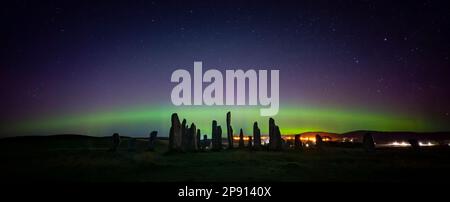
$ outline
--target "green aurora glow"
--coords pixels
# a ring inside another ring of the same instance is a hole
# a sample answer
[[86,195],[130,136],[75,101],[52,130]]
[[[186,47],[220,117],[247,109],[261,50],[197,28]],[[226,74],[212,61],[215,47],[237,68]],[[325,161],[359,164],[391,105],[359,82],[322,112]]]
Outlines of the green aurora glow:
[[[235,134],[239,133],[239,129],[243,128],[245,134],[252,134],[253,121],[257,121],[264,135],[268,130],[268,117],[260,117],[259,112],[260,107],[241,107],[217,106],[209,107],[205,106],[175,107],[157,107],[153,105],[125,108],[114,110],[101,111],[59,116],[43,117],[37,120],[30,120],[12,124],[2,129],[4,134],[24,134],[28,135],[43,134],[60,134],[67,133],[84,134],[94,136],[101,136],[115,132],[128,136],[144,137],[152,130],[158,130],[160,136],[168,136],[168,130],[170,126],[170,117],[172,112],[177,112],[181,120],[185,118],[189,124],[193,122],[202,130],[202,134],[210,134],[211,120],[217,120],[219,125],[225,126],[225,113],[230,110],[232,114],[232,124]],[[283,134],[293,134],[310,131],[323,131],[341,133],[356,130],[401,131],[435,131],[441,129],[443,125],[417,117],[402,116],[379,112],[374,112],[352,109],[330,109],[322,107],[304,107],[292,105],[284,105],[274,118],[279,126]]]

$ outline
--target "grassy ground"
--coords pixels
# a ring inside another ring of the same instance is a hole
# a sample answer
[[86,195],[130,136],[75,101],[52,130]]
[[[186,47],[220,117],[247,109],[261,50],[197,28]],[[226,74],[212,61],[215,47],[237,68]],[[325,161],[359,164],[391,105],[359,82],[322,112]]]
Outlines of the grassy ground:
[[313,150],[273,152],[240,150],[175,154],[167,154],[167,141],[159,140],[156,151],[150,152],[145,150],[146,144],[144,140],[137,140],[137,150],[133,152],[127,151],[127,139],[123,141],[120,150],[115,153],[107,151],[110,142],[108,138],[62,137],[58,138],[23,138],[0,141],[0,177],[3,182],[42,181],[87,182],[118,182],[163,181],[444,181],[450,179],[450,149],[429,149],[417,152],[406,149],[379,150],[373,154],[369,154],[358,148],[342,148],[330,147],[320,151]]

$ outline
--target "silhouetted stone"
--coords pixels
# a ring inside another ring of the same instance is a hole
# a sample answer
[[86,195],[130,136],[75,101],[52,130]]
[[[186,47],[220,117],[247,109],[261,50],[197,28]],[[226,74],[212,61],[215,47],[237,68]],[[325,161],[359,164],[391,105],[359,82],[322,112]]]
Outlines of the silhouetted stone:
[[217,151],[221,150],[222,148],[222,131],[221,127],[217,125],[217,121],[213,120],[212,125],[212,150]]
[[409,139],[408,141],[411,146],[411,148],[415,150],[419,150],[420,148],[419,142],[415,139]]
[[172,151],[180,151],[182,146],[182,127],[177,114],[175,113],[173,113],[171,117],[171,125],[169,135],[169,150]]
[[247,137],[249,138],[248,141],[248,148],[251,149],[253,148],[253,140],[252,136]]
[[317,133],[315,137],[316,141],[316,148],[321,149],[323,148],[323,141],[322,137],[318,134]]
[[217,139],[218,143],[217,141],[218,149],[221,150],[222,150],[222,145],[223,147],[222,142],[222,130],[221,126],[217,126],[217,137],[218,137]]
[[197,143],[197,137],[196,133],[197,131],[196,126],[193,122],[189,128],[188,127],[186,138],[187,136],[186,147],[186,151],[196,151]]
[[136,151],[136,139],[134,138],[129,138],[128,141],[128,151]]
[[281,134],[278,126],[274,124],[276,123],[275,122],[273,118],[270,118],[269,121],[269,150],[276,151],[280,150],[282,149],[282,145]]
[[187,136],[189,135],[188,132],[189,128],[188,128],[186,119],[183,119],[181,126],[182,130],[182,136],[181,134],[182,138],[181,149],[183,151],[187,151],[189,147],[190,141],[191,139]]
[[157,131],[152,131],[149,136],[148,143],[148,150],[150,151],[154,151],[155,146],[157,138]]
[[212,146],[212,150],[218,150],[217,147],[217,121],[215,120],[212,121],[212,125],[211,134],[212,132],[211,138]]
[[244,143],[244,139],[243,132],[242,128],[240,129],[239,142],[239,148],[244,148],[245,147]]
[[118,133],[114,133],[112,136],[112,146],[110,150],[114,152],[117,151],[118,147],[119,147],[121,142],[120,135]]
[[210,144],[210,140],[208,140],[207,135],[204,135],[203,138],[201,145],[202,149],[201,147],[202,150],[206,150],[207,146],[209,149],[211,142]]
[[200,129],[197,129],[196,140],[197,144],[196,146],[196,150],[200,150],[201,148],[201,133]]
[[273,118],[270,118],[269,121],[269,145],[270,143],[270,142],[273,138],[274,140],[274,134],[275,122]]
[[363,147],[365,150],[365,151],[369,152],[373,152],[375,149],[375,145],[373,137],[370,133],[365,133],[363,137]]
[[254,122],[253,128],[253,132],[254,144],[255,149],[260,149],[261,147],[261,135],[260,130],[258,126],[257,122]]
[[273,118],[270,118],[269,121],[269,140],[268,147],[269,145],[269,150],[275,150],[276,141],[275,134],[275,122]]
[[226,116],[227,132],[228,148],[228,149],[232,149],[233,147],[233,132],[231,126],[231,112],[227,112]]
[[[233,135],[234,133],[233,133],[234,132],[232,126],[230,126],[231,142],[234,142],[234,135]],[[233,145],[233,148],[234,148],[234,145]],[[233,143],[233,144],[235,144]]]
[[302,150],[303,148],[303,146],[301,140],[301,135],[299,134],[297,135],[295,135],[294,144],[295,151],[296,150]]
[[281,133],[279,128],[280,127],[276,125],[275,128],[275,137],[277,141],[276,142],[276,147],[275,147],[278,151],[282,149],[283,143],[284,140],[281,137]]

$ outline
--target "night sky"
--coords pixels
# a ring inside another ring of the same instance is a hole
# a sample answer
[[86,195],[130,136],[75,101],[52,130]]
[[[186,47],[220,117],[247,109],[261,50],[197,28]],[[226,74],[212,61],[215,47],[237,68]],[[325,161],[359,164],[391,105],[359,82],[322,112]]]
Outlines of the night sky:
[[259,117],[259,107],[176,107],[171,103],[170,94],[175,84],[170,82],[172,71],[181,68],[192,71],[194,61],[203,61],[203,70],[214,68],[223,72],[227,69],[280,69],[280,113],[274,117],[284,134],[290,134],[308,131],[344,132],[363,129],[388,131],[450,131],[450,39],[450,7],[443,1],[272,1],[227,1],[173,1],[125,1],[121,2],[61,1],[56,2],[18,1],[2,5],[0,78],[1,108],[0,137],[19,135],[35,135],[69,133],[103,136],[118,132],[122,135],[145,136],[152,130],[158,130],[160,136],[167,136],[171,113],[177,112],[189,122],[195,122],[204,133],[209,133],[211,120],[216,118],[220,124],[225,125],[225,111],[232,110],[234,128],[242,128],[249,134],[254,120],[261,122],[262,133],[266,133],[268,117]]

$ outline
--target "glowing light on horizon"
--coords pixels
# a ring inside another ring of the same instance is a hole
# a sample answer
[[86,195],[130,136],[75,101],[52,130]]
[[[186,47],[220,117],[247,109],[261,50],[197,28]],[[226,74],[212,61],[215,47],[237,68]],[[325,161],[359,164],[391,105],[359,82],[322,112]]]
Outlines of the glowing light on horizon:
[[411,146],[410,144],[404,141],[399,141],[401,142],[397,141],[395,141],[389,144],[388,145],[396,147],[407,147]]
[[433,142],[427,141],[429,142],[419,142],[419,146],[425,146],[423,147],[430,146],[436,146],[436,144],[431,143]]

